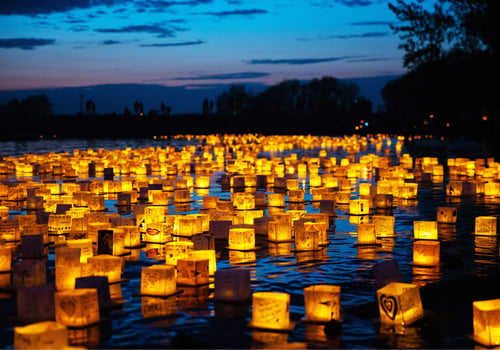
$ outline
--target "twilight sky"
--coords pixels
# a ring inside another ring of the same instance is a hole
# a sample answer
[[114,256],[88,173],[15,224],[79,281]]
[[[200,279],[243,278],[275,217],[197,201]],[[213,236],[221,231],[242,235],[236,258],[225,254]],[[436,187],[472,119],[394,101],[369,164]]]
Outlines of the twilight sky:
[[181,0],[177,1],[161,0],[1,0],[0,8],[0,90],[6,90],[130,83],[199,87],[223,83],[254,83],[274,84],[286,79],[306,80],[327,75],[339,78],[365,77],[402,74],[402,51],[397,48],[399,40],[390,30],[389,24],[397,20],[388,7],[388,0]]

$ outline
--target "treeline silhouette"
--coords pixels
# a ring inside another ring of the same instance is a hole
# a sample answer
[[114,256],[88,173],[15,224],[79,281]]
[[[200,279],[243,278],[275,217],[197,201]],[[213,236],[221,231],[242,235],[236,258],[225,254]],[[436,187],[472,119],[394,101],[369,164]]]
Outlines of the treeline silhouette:
[[0,107],[1,122],[9,131],[2,134],[2,138],[12,139],[48,137],[85,138],[116,138],[147,137],[180,134],[235,133],[289,134],[293,133],[324,134],[352,134],[355,130],[371,113],[371,102],[360,94],[358,86],[354,83],[342,82],[332,77],[323,77],[303,84],[297,80],[287,80],[270,87],[256,96],[243,85],[233,85],[217,97],[215,104],[207,99],[203,101],[200,114],[179,115],[170,113],[170,107],[160,114],[154,109],[144,114],[142,103],[134,101],[134,115],[126,107],[123,114],[98,114],[94,103],[85,112],[74,115],[53,115],[52,104],[46,95],[33,96],[21,101],[15,99]]

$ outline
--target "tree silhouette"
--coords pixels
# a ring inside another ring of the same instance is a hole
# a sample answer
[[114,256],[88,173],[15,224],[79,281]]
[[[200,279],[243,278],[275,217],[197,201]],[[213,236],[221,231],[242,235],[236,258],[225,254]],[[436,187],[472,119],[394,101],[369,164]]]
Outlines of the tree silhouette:
[[251,105],[252,99],[252,93],[246,90],[245,85],[231,85],[228,92],[224,92],[217,98],[216,103],[217,109],[219,114],[224,115],[231,115],[236,116],[248,112]]
[[136,115],[143,115],[143,103],[136,100],[134,103],[134,111]]
[[88,99],[86,103],[86,113],[89,114],[95,114],[96,110],[96,105],[94,101],[90,99]]

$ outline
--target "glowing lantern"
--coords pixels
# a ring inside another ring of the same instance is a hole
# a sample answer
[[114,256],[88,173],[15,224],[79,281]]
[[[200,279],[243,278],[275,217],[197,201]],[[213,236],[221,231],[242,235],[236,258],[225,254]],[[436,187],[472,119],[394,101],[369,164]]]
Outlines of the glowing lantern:
[[371,245],[376,244],[376,239],[375,226],[374,224],[364,223],[366,224],[361,224],[357,225],[357,244],[360,245]]
[[437,223],[455,224],[457,219],[457,208],[453,207],[438,207],[437,210]]
[[407,326],[423,317],[423,309],[420,294],[419,287],[412,284],[396,282],[392,282],[377,290],[377,297],[381,323],[386,324],[391,324],[403,326]]
[[190,191],[185,189],[178,189],[174,190],[174,198],[175,202],[180,203],[190,202],[191,200],[190,195]]
[[216,254],[215,250],[211,249],[203,249],[201,250],[193,250],[191,254],[192,257],[203,258],[208,259],[209,263],[209,275],[212,277],[217,269],[216,262]]
[[194,235],[203,233],[203,221],[201,217],[190,216],[184,215],[177,215],[176,218],[176,222],[177,230],[176,234],[182,236],[187,236],[189,237]]
[[463,183],[462,181],[454,180],[450,180],[448,184],[446,186],[446,195],[452,197],[462,196],[462,191]]
[[298,220],[294,222],[295,238],[294,236],[295,250],[300,251],[312,251],[321,249],[319,245],[321,241],[321,227],[319,223],[311,222],[306,219],[304,220]]
[[290,321],[290,294],[286,293],[272,292],[254,292],[252,295],[252,319],[250,323],[250,327],[258,328],[280,330],[288,330],[294,327],[294,323]]
[[205,196],[202,198],[203,204],[203,209],[216,209],[219,201],[219,196]]
[[285,205],[285,195],[282,193],[270,193],[267,195],[268,199],[268,206],[273,207],[284,207]]
[[423,240],[413,241],[413,264],[419,266],[435,266],[439,264],[440,258],[440,241]]
[[491,299],[489,300],[475,301],[472,303],[473,309],[473,320],[474,340],[487,347],[494,347],[500,345],[500,325],[498,321],[500,316],[500,299]]
[[97,289],[91,288],[83,288],[56,292],[54,295],[55,307],[55,318],[57,322],[70,327],[82,327],[94,324],[100,321],[98,296]]
[[303,202],[304,200],[304,191],[300,189],[296,189],[298,190],[289,190],[288,193],[289,198],[289,202]]
[[195,286],[209,283],[209,259],[202,257],[194,257],[189,257],[178,259],[177,264],[177,283],[183,285],[188,285]]
[[171,265],[177,265],[178,260],[190,256],[194,248],[194,243],[190,241],[173,241],[165,244],[166,252],[165,263]]
[[48,224],[48,229],[49,233],[56,234],[62,234],[67,232],[71,230],[72,226],[72,219],[71,215],[61,214],[51,214],[49,215]]
[[340,307],[341,287],[334,285],[312,285],[303,289],[305,306],[305,321],[324,322],[328,322],[332,320],[341,321]]
[[88,258],[93,256],[93,244],[91,239],[77,239],[71,240],[67,239],[66,242],[66,246],[70,248],[79,248],[80,250],[80,262],[82,263],[86,263]]
[[234,207],[239,210],[246,210],[255,209],[255,197],[252,193],[242,192],[235,192],[237,193],[233,193],[233,197],[232,198]]
[[12,258],[12,249],[8,248],[3,248],[5,247],[0,246],[0,272],[10,271],[11,270]]
[[283,221],[270,221],[267,223],[268,227],[268,240],[274,242],[287,242],[292,240],[292,227],[289,222]]
[[351,192],[349,191],[337,191],[335,195],[335,199],[336,203],[343,204],[349,204],[351,199]]
[[255,228],[242,228],[234,227],[229,229],[229,236],[228,240],[229,244],[229,249],[242,250],[251,250],[255,249]]
[[369,183],[360,183],[359,186],[359,195],[374,196],[376,193],[376,187]]
[[65,325],[59,323],[54,321],[45,321],[22,326],[14,327],[14,349],[63,349],[68,348],[68,331]]
[[438,240],[438,228],[437,221],[414,221],[414,238],[416,239]]
[[372,216],[372,221],[375,226],[375,233],[377,237],[394,237],[395,218],[394,216],[376,215]]
[[87,260],[89,264],[93,275],[96,276],[107,276],[109,283],[113,283],[121,281],[121,276],[123,261],[121,257],[111,256],[113,255],[102,254],[104,255],[99,255],[88,258]]
[[478,235],[484,235],[495,236],[497,233],[497,218],[492,216],[479,216],[475,218],[475,234]]
[[20,239],[20,231],[18,227],[18,223],[17,219],[0,219],[0,239],[2,239],[7,242],[12,242],[21,240]]
[[175,266],[171,265],[164,265],[160,264],[158,265],[154,265],[147,267],[143,267],[141,271],[141,282],[140,291],[141,295],[162,296],[168,296],[176,293],[176,275]]
[[349,213],[353,215],[364,215],[369,214],[370,207],[369,205],[369,201],[366,199],[354,199],[349,201]]
[[141,243],[140,238],[140,230],[138,226],[128,225],[125,225],[121,226],[117,226],[120,228],[124,231],[124,247],[127,248],[139,247]]
[[82,272],[85,264],[80,264],[80,248],[60,247],[55,249],[55,267],[56,265],[55,274],[55,283],[57,290],[71,289],[75,289],[75,280],[83,275]]

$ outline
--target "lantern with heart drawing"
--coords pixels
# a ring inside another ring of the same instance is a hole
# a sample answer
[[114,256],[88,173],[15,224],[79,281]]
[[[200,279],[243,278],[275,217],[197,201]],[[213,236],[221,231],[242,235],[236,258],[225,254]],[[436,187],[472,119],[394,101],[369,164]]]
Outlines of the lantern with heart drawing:
[[423,317],[423,309],[420,294],[419,287],[413,284],[396,282],[392,282],[377,290],[377,296],[381,323],[396,324],[394,325],[407,326]]
[[99,311],[99,306],[97,289],[91,288],[84,288],[80,289],[75,289],[56,292],[54,295],[55,311],[55,318],[57,322],[70,327],[81,327],[90,325],[99,322],[100,318]]

